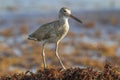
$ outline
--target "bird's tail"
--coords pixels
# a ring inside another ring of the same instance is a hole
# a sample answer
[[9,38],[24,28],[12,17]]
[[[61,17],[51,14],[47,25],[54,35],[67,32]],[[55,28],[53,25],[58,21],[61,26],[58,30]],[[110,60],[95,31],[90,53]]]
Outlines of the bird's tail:
[[30,40],[35,40],[36,42],[37,39],[31,35],[29,35],[28,38]]

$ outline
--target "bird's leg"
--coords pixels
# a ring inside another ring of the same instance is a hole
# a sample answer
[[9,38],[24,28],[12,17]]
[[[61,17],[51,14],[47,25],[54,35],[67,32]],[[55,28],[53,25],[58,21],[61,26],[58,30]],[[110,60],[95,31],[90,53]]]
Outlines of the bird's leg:
[[45,54],[44,50],[45,48],[45,43],[43,43],[42,54],[43,61],[44,67],[44,69],[46,69],[46,65]]
[[65,68],[66,70],[65,66],[64,66],[62,61],[61,60],[61,59],[58,54],[58,46],[59,42],[56,43],[55,52],[56,56],[58,59],[64,70]]

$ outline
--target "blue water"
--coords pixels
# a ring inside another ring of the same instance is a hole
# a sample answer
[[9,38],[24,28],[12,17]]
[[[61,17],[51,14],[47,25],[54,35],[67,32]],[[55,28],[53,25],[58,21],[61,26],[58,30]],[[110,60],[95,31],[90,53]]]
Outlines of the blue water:
[[55,10],[59,10],[61,7],[66,6],[73,10],[76,10],[74,11],[78,10],[82,11],[83,10],[92,10],[107,9],[120,9],[120,0],[51,0],[53,1],[49,0],[0,0],[0,13],[9,12],[10,9],[12,9],[18,12],[25,12],[29,13],[32,12],[30,13],[35,12],[39,12],[43,13],[47,12],[51,12]]

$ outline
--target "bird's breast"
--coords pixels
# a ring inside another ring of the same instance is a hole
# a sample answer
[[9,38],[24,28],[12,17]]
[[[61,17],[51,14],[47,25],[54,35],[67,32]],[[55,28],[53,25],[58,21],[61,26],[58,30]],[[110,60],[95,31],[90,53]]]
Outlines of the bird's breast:
[[67,33],[68,33],[69,29],[69,24],[65,24],[65,25],[60,26],[58,32],[57,37],[58,35],[59,40],[60,39],[64,38]]
[[69,24],[67,22],[64,26],[65,31],[68,32],[69,28]]

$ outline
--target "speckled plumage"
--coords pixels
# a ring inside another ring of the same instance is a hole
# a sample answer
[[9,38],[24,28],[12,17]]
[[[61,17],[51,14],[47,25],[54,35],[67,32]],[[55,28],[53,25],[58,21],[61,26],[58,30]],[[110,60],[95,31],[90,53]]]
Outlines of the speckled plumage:
[[68,32],[69,31],[69,27],[68,18],[70,17],[78,21],[78,22],[82,22],[81,21],[72,15],[71,16],[71,12],[68,8],[64,7],[60,9],[59,14],[59,19],[55,21],[48,23],[45,24],[41,26],[34,32],[30,35],[29,34],[29,38],[28,39],[32,40],[43,41],[43,45],[42,54],[43,58],[44,68],[46,68],[46,63],[44,50],[46,43],[55,43],[56,45],[55,52],[58,59],[63,68],[65,69],[65,67],[62,62],[58,54],[58,46],[59,42],[63,39]]
[[[59,14],[59,20],[48,23],[41,26],[34,32],[30,35],[30,38],[40,41],[44,41],[48,43],[54,43],[61,40],[63,38],[64,38],[68,31],[69,30],[68,17],[62,16],[64,15]],[[68,8],[63,8],[66,9]]]
[[43,25],[37,29],[37,30],[30,35],[30,37],[31,37],[38,40],[39,41],[46,41],[48,43],[53,43],[57,42],[57,41],[62,39],[67,33],[69,29],[69,27],[68,22],[61,24],[59,20],[55,21],[54,21],[50,23],[48,23],[44,25]]

